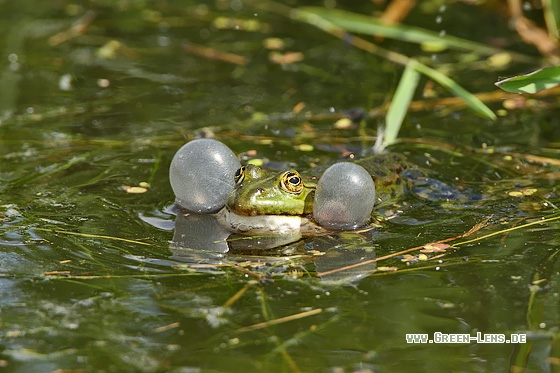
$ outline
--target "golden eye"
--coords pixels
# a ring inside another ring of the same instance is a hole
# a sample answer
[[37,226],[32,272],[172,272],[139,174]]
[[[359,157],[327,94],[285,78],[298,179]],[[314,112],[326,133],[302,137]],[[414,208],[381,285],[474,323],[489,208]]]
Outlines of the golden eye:
[[297,194],[301,193],[303,189],[303,183],[301,177],[297,171],[286,171],[281,177],[281,185],[282,189],[290,193]]
[[237,170],[234,175],[234,180],[236,184],[240,184],[243,180],[245,176],[246,166],[243,166]]

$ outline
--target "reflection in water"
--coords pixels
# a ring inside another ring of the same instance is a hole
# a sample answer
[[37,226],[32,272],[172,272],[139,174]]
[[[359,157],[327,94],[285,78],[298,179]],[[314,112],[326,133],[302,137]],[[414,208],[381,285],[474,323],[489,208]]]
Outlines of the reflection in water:
[[[313,262],[316,271],[323,281],[341,283],[349,283],[363,278],[374,272],[376,267],[374,246],[372,232],[368,231],[360,234],[352,232],[336,233],[302,239],[299,234],[275,234],[264,236],[245,236],[231,233],[221,226],[215,214],[203,214],[193,213],[175,207],[170,211],[176,214],[174,235],[170,245],[172,254],[171,258],[189,265],[212,264],[217,265],[245,258],[249,255],[253,258],[257,257],[266,262],[286,262],[297,255],[298,259],[303,255]],[[144,220],[153,225],[153,221]]]
[[351,234],[345,234],[343,238],[330,236],[317,237],[312,241],[313,249],[326,254],[313,259],[318,273],[323,281],[337,283],[348,283],[360,280],[375,272],[376,266],[372,230],[361,235],[355,234],[352,238]]
[[230,233],[220,226],[217,221],[214,214],[203,214],[191,213],[184,210],[178,209],[176,214],[174,235],[171,244],[171,248],[175,250],[191,250],[195,252],[199,252],[201,256],[207,254],[209,258],[221,258],[223,254],[227,253],[229,250],[226,240]]

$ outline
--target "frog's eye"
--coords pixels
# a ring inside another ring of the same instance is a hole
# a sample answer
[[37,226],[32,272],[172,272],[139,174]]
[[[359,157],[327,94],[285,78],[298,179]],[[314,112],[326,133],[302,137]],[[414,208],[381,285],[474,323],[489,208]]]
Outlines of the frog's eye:
[[234,176],[234,180],[236,184],[240,184],[244,179],[245,176],[246,166],[242,166],[235,172]]
[[290,193],[297,194],[301,193],[303,189],[303,182],[301,177],[297,171],[287,171],[281,175],[281,188],[286,191]]

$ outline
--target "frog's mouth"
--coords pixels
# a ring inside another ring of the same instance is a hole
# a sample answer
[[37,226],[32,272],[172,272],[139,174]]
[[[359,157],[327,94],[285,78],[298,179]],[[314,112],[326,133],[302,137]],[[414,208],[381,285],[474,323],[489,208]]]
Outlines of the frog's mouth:
[[224,207],[217,215],[219,223],[226,229],[234,233],[238,233],[246,235],[294,234],[307,235],[319,235],[329,233],[326,229],[318,225],[312,220],[302,216],[276,215],[268,215],[246,216],[237,214]]

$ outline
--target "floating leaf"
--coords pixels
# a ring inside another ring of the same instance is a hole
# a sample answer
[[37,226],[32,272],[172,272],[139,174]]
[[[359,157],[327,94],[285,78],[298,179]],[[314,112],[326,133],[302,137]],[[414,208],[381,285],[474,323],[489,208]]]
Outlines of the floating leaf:
[[487,62],[490,67],[495,68],[502,68],[510,64],[512,60],[512,57],[510,53],[506,52],[502,52],[491,56],[487,58]]
[[269,59],[272,63],[286,65],[286,64],[290,64],[302,61],[304,57],[303,53],[299,52],[290,52],[282,53],[275,51],[269,53]]
[[499,81],[494,84],[506,92],[513,93],[519,93],[517,94],[525,93],[532,94],[542,90],[552,88],[560,84],[560,66],[552,67],[538,70],[529,74],[517,76]]
[[259,158],[255,158],[247,161],[247,164],[249,164],[260,167],[265,163],[265,160]]
[[537,190],[536,188],[524,188],[522,189],[508,192],[508,195],[514,197],[520,197],[533,195]]
[[315,256],[322,256],[326,254],[327,253],[322,251],[316,250],[308,250],[307,253],[312,255]]
[[306,106],[305,102],[298,102],[292,109],[292,114],[296,115],[300,113],[305,107]]
[[295,145],[294,147],[296,150],[308,152],[313,151],[314,149],[313,145],[309,144],[298,144],[300,145]]
[[408,254],[406,254],[402,256],[401,261],[404,262],[411,263],[409,262],[414,262],[418,261],[418,258],[416,256]]
[[136,194],[141,194],[147,192],[147,189],[143,187],[135,186],[128,186],[125,185],[121,186],[121,189],[126,191],[127,193]]
[[351,119],[347,118],[341,118],[334,123],[334,128],[339,129],[349,129],[354,127],[355,125],[353,121]]
[[391,266],[382,266],[377,268],[378,271],[385,272],[397,271],[398,269],[397,267]]
[[266,38],[263,42],[263,47],[270,50],[281,50],[285,48],[285,43],[283,39],[272,37],[268,38]]
[[421,48],[424,52],[433,53],[440,53],[446,50],[447,48],[447,44],[442,40],[438,41],[430,41],[422,42],[421,44]]
[[437,302],[437,305],[443,309],[452,309],[456,307],[456,305],[454,303],[450,302]]
[[420,252],[425,253],[441,253],[446,251],[446,249],[450,247],[450,245],[442,243],[431,243],[424,245]]

